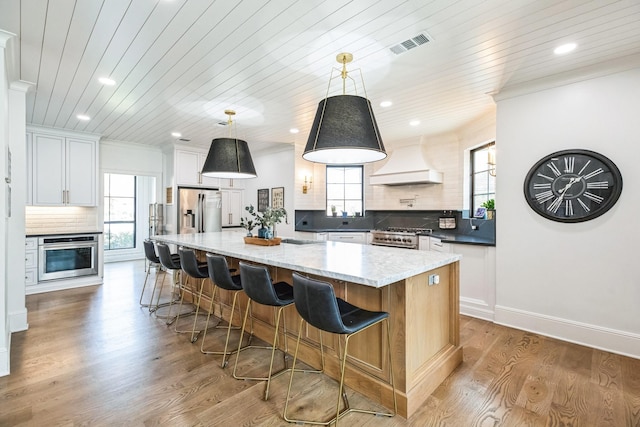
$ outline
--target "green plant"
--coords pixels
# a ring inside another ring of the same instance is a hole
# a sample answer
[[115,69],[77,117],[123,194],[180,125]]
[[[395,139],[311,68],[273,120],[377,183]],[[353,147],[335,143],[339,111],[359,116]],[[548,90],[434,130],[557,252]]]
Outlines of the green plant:
[[250,205],[245,207],[249,214],[255,218],[256,223],[262,226],[267,228],[271,227],[276,224],[282,222],[282,219],[286,217],[287,213],[284,208],[275,208],[268,207],[262,212],[256,211],[253,205]]
[[495,201],[494,199],[490,199],[481,204],[481,207],[484,207],[489,210],[495,210]]
[[240,226],[246,229],[248,233],[251,233],[252,231],[258,224],[256,223],[251,219],[245,218],[247,217],[242,217],[240,222]]
[[336,213],[337,209],[335,205],[331,205],[331,211],[332,213]]

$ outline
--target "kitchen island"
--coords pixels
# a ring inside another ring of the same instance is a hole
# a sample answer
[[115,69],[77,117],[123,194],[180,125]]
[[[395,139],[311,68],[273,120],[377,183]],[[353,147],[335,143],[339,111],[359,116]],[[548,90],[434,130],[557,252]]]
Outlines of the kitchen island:
[[[391,329],[393,366],[398,398],[399,415],[409,418],[438,386],[462,361],[462,349],[459,344],[459,254],[420,251],[338,242],[312,241],[296,241],[275,246],[259,246],[244,243],[242,231],[222,231],[222,232],[155,236],[154,240],[199,250],[226,256],[231,266],[237,267],[238,261],[246,261],[267,266],[274,281],[292,282],[292,273],[296,272],[329,282],[333,285],[337,296],[365,309],[389,312]],[[383,327],[377,325],[354,337],[351,342],[345,384],[390,408],[394,405],[390,383],[390,368]],[[319,332],[309,326],[304,333],[299,356],[303,361],[316,367],[320,367]],[[273,321],[271,308],[254,305],[253,310],[255,335],[270,342]],[[339,375],[338,336],[323,335],[325,348],[325,372],[336,379]],[[289,349],[293,349],[299,321],[295,307],[286,312],[286,336]],[[215,300],[216,312],[229,316],[229,297],[223,293]],[[237,313],[233,323],[240,323]],[[200,303],[208,307],[209,301]]]

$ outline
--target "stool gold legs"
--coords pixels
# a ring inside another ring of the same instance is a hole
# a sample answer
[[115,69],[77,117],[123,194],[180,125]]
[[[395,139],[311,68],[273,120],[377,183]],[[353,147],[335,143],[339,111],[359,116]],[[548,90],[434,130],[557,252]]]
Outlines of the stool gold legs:
[[[335,422],[336,427],[340,418],[351,412],[357,412],[390,417],[394,416],[397,412],[397,402],[391,350],[391,343],[390,328],[388,320],[386,318],[381,321],[386,323],[386,332],[388,343],[388,352],[390,368],[390,382],[392,387],[394,407],[393,412],[382,412],[356,408],[351,408],[344,390],[344,380],[349,341],[351,337],[364,330],[381,322],[377,322],[352,334],[345,335],[345,347],[340,362],[340,377],[338,394],[335,417],[325,421],[293,419],[288,417],[287,413],[293,381],[293,377],[297,360],[299,345],[304,323],[304,319],[301,319],[294,357],[291,370],[291,374],[283,413],[283,417],[287,422],[296,423],[304,423],[318,425],[329,425]],[[322,370],[324,370],[324,356],[322,338],[322,331],[319,331],[321,339],[320,341],[322,362]],[[341,410],[341,400],[344,407]]]

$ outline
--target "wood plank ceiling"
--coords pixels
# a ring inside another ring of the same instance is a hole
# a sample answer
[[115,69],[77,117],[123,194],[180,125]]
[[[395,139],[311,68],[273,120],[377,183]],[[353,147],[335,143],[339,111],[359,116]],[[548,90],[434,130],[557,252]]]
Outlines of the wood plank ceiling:
[[[495,108],[491,93],[605,63],[629,68],[637,66],[640,53],[640,1],[476,0],[327,0],[323,1],[263,0],[230,1],[226,0],[0,0],[0,28],[20,36],[16,51],[20,79],[37,85],[27,96],[27,123],[31,124],[100,134],[107,139],[162,146],[176,142],[170,133],[179,131],[191,146],[207,147],[212,138],[229,135],[229,129],[219,124],[226,121],[225,108],[236,109],[237,134],[257,150],[279,143],[305,143],[318,102],[330,91],[333,95],[343,90],[338,78],[328,85],[332,68],[339,67],[335,55],[344,51],[354,53],[354,62],[348,66],[359,94],[363,94],[359,68],[387,147],[395,141],[454,130]],[[397,56],[390,48],[425,31],[432,40]],[[577,42],[577,50],[565,56],[555,56],[552,49],[565,42]],[[113,87],[99,84],[99,77],[109,77],[117,82]],[[380,101],[393,101],[392,107],[381,108]],[[78,120],[77,114],[91,116],[89,121]],[[419,126],[409,126],[410,120],[420,120]],[[290,134],[290,128],[300,129],[300,134]],[[355,93],[349,83],[346,93]]]

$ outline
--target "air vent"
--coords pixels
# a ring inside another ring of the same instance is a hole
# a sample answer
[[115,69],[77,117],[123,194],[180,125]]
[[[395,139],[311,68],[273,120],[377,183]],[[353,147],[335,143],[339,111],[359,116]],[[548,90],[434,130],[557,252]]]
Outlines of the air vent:
[[192,140],[185,138],[179,138],[178,141],[185,142],[189,142]]
[[411,38],[401,42],[389,48],[394,54],[398,55],[416,47],[426,44],[432,41],[432,38],[424,31],[419,34]]

